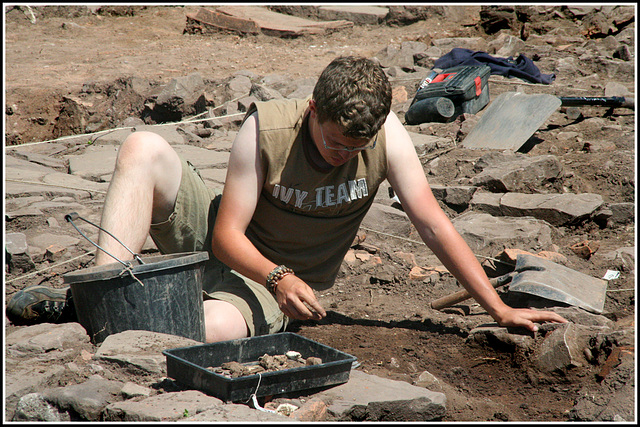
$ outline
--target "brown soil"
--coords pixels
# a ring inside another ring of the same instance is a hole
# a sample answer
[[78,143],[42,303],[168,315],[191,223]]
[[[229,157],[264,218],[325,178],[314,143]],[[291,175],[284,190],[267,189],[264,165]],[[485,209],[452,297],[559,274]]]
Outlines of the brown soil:
[[[315,77],[336,55],[349,54],[373,56],[386,46],[406,41],[424,41],[446,37],[488,37],[479,25],[441,25],[441,15],[405,26],[363,25],[325,35],[285,39],[263,35],[248,36],[226,33],[206,35],[183,34],[186,12],[195,12],[197,7],[134,7],[131,14],[89,14],[65,9],[51,8],[32,25],[21,9],[8,10],[6,17],[6,54],[5,96],[7,145],[47,140],[56,137],[54,129],[64,96],[79,93],[85,84],[114,84],[118,79],[134,76],[160,82],[198,72],[210,80],[223,79],[240,70],[250,70],[257,75],[282,74],[292,78]],[[429,309],[430,301],[460,289],[454,278],[444,273],[432,286],[407,279],[411,264],[397,252],[415,253],[417,265],[431,268],[441,264],[423,245],[367,232],[366,241],[383,262],[381,267],[364,262],[356,267],[345,266],[335,287],[318,295],[329,316],[319,323],[294,322],[289,330],[356,356],[363,370],[376,375],[413,383],[425,369],[449,385],[443,389],[448,396],[446,421],[565,421],[581,387],[596,384],[597,365],[587,365],[556,376],[544,376],[532,371],[527,355],[506,347],[486,348],[467,340],[470,323],[490,323],[492,319],[470,300],[442,313]],[[569,191],[598,193],[608,202],[635,202],[634,115],[630,110],[583,107],[583,120],[603,116],[609,126],[581,126],[582,141],[571,142],[556,140],[558,131],[576,122],[556,113],[538,133],[540,141],[530,152],[534,155],[554,153],[570,172],[562,183]],[[601,255],[624,246],[634,246],[634,225],[602,228],[589,222],[556,230],[554,242],[569,261],[567,266],[599,278],[613,265]],[[584,77],[596,72],[588,69],[572,75],[559,75],[552,86],[524,87],[528,93],[551,93],[561,95],[602,95],[605,79],[590,81]],[[6,298],[25,286],[42,283],[57,287],[62,286],[61,274],[91,265],[91,260],[85,258],[24,280],[9,282],[5,287]],[[440,160],[451,165],[450,176],[439,175],[431,181],[440,185],[463,176],[468,165],[479,154],[460,148],[443,153]],[[608,295],[604,313],[615,321],[635,314],[634,292],[613,292]],[[555,17],[539,26],[541,33],[563,28],[558,34],[567,34],[568,46],[587,42],[577,21]],[[44,230],[47,225],[44,217],[22,217],[6,223],[6,231]],[[567,247],[587,239],[600,243],[599,252],[587,261],[577,256]],[[562,51],[551,49],[539,63],[542,73],[553,72],[543,67],[572,52],[571,47]],[[634,288],[634,272],[622,271],[622,277],[609,285],[610,290]],[[585,141],[613,141],[617,151],[584,151]],[[517,87],[509,84],[491,85],[492,96]],[[452,127],[433,125],[432,133],[446,135]],[[405,85],[410,98],[418,82],[394,82]],[[635,91],[633,75],[620,83]],[[533,44],[524,53],[531,58],[537,49]],[[5,274],[7,282],[19,274]],[[18,327],[6,324],[5,333]],[[459,214],[450,209],[446,211],[453,217]],[[490,258],[496,253],[479,253]]]

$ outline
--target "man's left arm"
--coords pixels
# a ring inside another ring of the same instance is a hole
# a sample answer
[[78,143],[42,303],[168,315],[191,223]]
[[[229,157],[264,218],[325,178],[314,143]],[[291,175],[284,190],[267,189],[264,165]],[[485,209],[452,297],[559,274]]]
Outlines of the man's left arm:
[[417,155],[409,134],[394,113],[390,113],[385,124],[388,165],[388,180],[398,197],[405,211],[425,243],[481,306],[502,326],[521,326],[533,331],[537,330],[536,322],[568,322],[563,318],[554,312],[526,309],[514,309],[505,304],[494,289],[482,267],[468,245],[457,231],[436,200],[425,177],[424,170]]

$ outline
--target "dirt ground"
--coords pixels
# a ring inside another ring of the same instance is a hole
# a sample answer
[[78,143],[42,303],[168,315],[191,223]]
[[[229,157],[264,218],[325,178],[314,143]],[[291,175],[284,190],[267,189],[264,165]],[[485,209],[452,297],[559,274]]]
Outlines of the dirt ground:
[[[198,11],[194,6],[171,7],[155,6],[131,8],[131,13],[90,14],[72,5],[61,9],[51,8],[32,25],[24,10],[12,9],[6,14],[5,53],[5,127],[6,146],[52,139],[63,96],[78,93],[88,83],[110,83],[129,75],[162,82],[198,71],[207,79],[223,79],[240,70],[250,70],[257,75],[280,74],[293,78],[316,77],[335,56],[350,54],[373,56],[387,46],[405,41],[425,41],[447,37],[484,37],[494,40],[478,25],[445,25],[441,15],[407,25],[358,25],[326,35],[281,38],[263,35],[247,36],[221,32],[209,35],[183,34],[186,13]],[[319,323],[294,322],[289,330],[356,356],[363,370],[376,375],[413,383],[425,369],[451,386],[446,421],[564,421],[582,386],[594,384],[598,365],[587,365],[558,376],[535,375],[525,355],[499,348],[485,348],[467,341],[468,331],[457,319],[491,321],[471,300],[444,314],[428,308],[431,301],[460,289],[448,273],[430,286],[407,278],[412,265],[396,253],[415,253],[417,265],[434,267],[441,264],[424,245],[367,232],[366,241],[383,260],[383,268],[365,264],[355,267],[344,266],[335,287],[318,295],[329,316]],[[635,113],[629,110],[583,107],[581,120],[571,119],[565,114],[555,113],[538,134],[540,141],[531,151],[531,155],[555,154],[570,172],[561,184],[569,191],[599,193],[607,203],[635,202]],[[635,225],[602,228],[591,222],[555,230],[554,242],[569,261],[567,266],[599,278],[611,266],[605,257],[595,256],[586,261],[570,251],[569,246],[587,239],[599,242],[599,255],[634,244]],[[588,42],[578,20],[554,18],[530,27],[531,33],[553,31],[566,36],[566,47],[546,50],[538,65],[543,73],[550,73],[553,62]],[[571,75],[559,75],[552,85],[521,86],[529,93],[550,93],[558,95],[602,96],[606,78],[588,79],[596,72],[591,69]],[[473,151],[458,148],[442,154],[441,161],[451,165],[450,172],[432,178],[432,183],[444,185],[464,175],[469,163],[479,156]],[[635,315],[634,292],[609,292],[605,307],[606,316],[615,321]],[[4,287],[7,298],[20,288],[39,282],[62,287],[61,273],[89,265],[77,263]],[[45,219],[31,220],[23,217],[4,224],[7,231],[20,231],[46,226]],[[635,287],[635,273],[623,270],[621,278],[610,283],[609,289],[622,290]],[[582,141],[557,140],[557,133],[568,125],[580,125]],[[585,152],[584,144],[590,141],[611,141],[617,150]],[[517,87],[509,84],[492,84],[492,96]],[[432,133],[443,137],[451,132],[451,126],[432,126]],[[532,58],[540,41],[532,39],[523,53]],[[394,86],[405,85],[411,98],[418,82],[394,82]],[[606,126],[587,126],[588,118],[605,118]],[[616,80],[635,92],[635,77]],[[460,213],[447,209],[452,218]],[[497,253],[478,253],[491,258]],[[6,333],[17,326],[6,325]],[[4,274],[7,281],[16,275]]]

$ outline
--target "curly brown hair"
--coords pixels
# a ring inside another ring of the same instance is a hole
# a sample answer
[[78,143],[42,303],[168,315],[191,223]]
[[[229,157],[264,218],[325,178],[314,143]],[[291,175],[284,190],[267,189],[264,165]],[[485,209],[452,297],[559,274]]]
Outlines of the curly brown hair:
[[321,124],[328,120],[338,124],[342,127],[344,136],[355,138],[369,139],[376,135],[384,123],[391,108],[392,89],[386,75],[380,66],[369,58],[350,56],[340,56],[332,61],[322,72],[314,88],[313,97],[317,107],[318,118]]

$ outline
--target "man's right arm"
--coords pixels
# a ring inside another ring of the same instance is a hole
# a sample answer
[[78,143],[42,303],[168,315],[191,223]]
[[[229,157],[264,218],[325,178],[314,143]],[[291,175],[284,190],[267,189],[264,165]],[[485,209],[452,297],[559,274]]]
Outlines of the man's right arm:
[[[220,261],[241,274],[259,283],[264,284],[269,273],[275,268],[276,264],[264,257],[244,234],[254,214],[265,178],[260,157],[258,138],[258,121],[257,114],[253,114],[245,120],[234,141],[230,156],[224,189],[213,232],[212,247],[213,253]],[[321,318],[326,314],[317,301],[311,288],[295,275],[288,275],[279,281],[276,297],[283,313],[290,317],[298,319]],[[315,310],[315,315],[306,307],[305,302]]]

